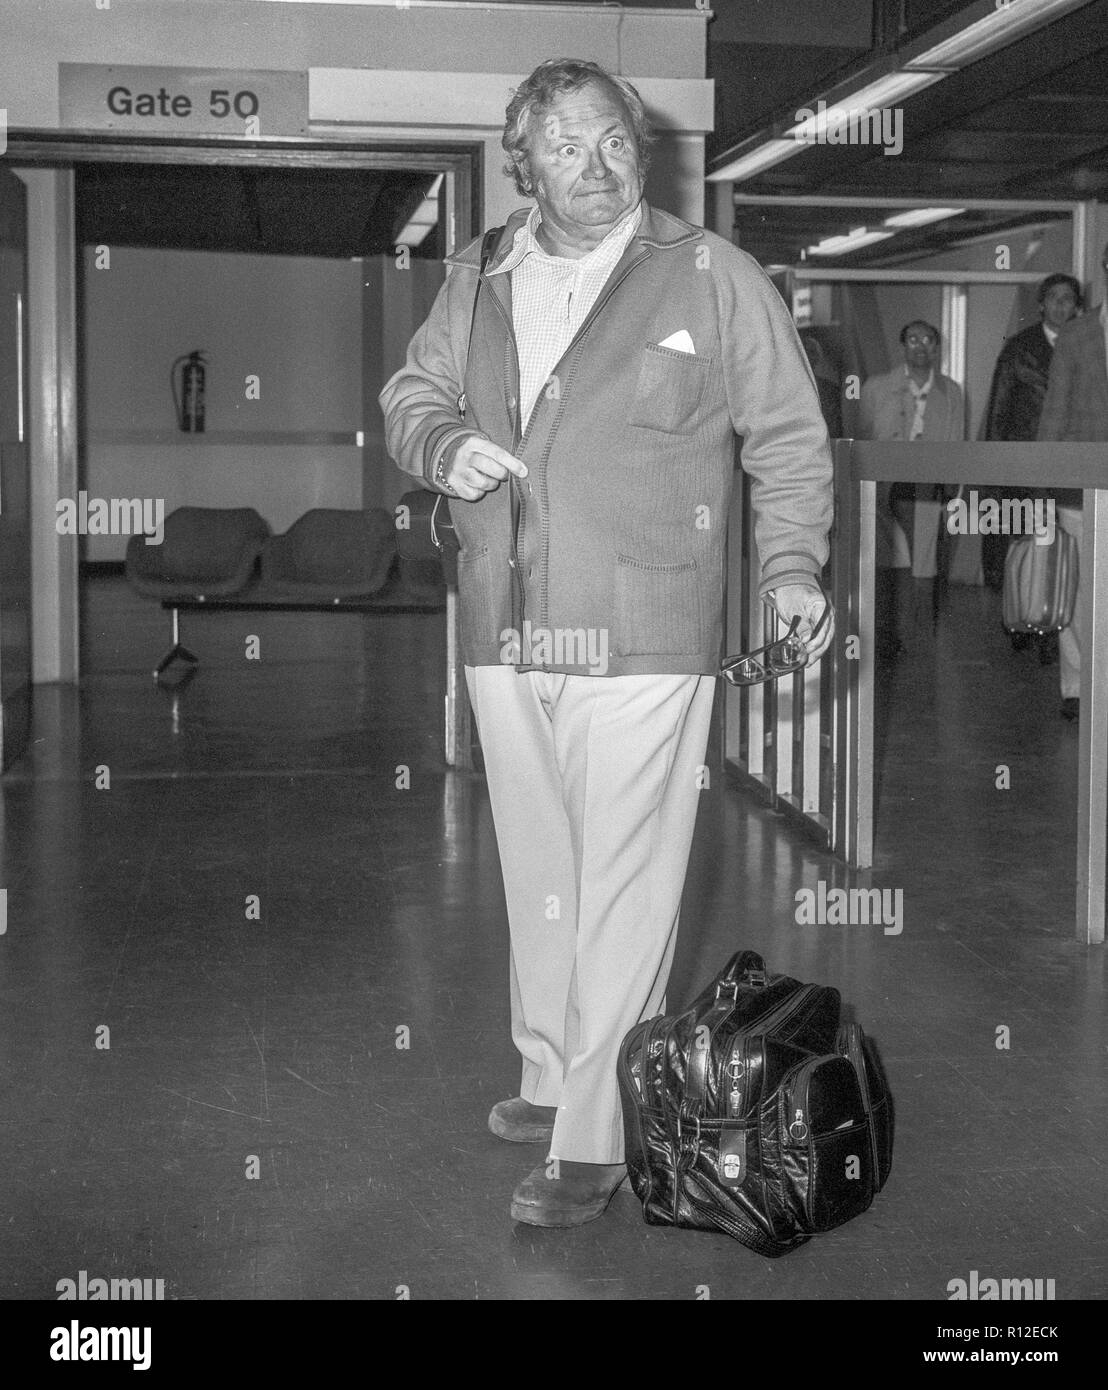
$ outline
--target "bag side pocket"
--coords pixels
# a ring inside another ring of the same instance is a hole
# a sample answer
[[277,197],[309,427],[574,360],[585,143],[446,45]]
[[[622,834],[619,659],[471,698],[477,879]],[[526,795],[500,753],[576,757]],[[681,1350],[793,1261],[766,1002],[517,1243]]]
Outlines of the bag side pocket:
[[894,1125],[892,1099],[883,1067],[873,1042],[858,1024],[847,1024],[840,1030],[836,1050],[850,1061],[857,1075],[870,1127],[874,1164],[875,1188],[879,1191],[884,1185],[891,1169]]
[[875,1189],[874,1160],[868,1119],[855,1069],[847,1058],[837,1054],[815,1058],[794,1071],[784,1082],[779,1092],[781,1151],[785,1194],[800,1228],[814,1234],[829,1231],[862,1213],[871,1205]]

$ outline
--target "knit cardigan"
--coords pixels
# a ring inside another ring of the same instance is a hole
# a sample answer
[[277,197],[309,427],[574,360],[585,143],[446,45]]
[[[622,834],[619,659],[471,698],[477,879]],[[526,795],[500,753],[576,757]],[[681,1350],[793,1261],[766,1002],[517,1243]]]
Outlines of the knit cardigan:
[[[510,276],[482,277],[471,350],[466,355],[479,261],[480,238],[446,261],[450,268],[429,315],[411,341],[405,363],[380,392],[388,451],[399,467],[433,487],[434,467],[478,431],[525,462],[529,476],[509,479],[474,503],[452,498],[450,507],[460,544],[458,581],[463,659],[470,665],[502,664],[588,675],[717,674],[721,652],[725,540],[734,475],[735,434],[742,437],[741,463],[750,475],[762,593],[787,583],[812,582],[826,561],[832,511],[831,454],[812,371],[784,303],[756,262],[724,239],[644,203],[642,222],[537,400],[525,431],[520,428],[518,363],[512,321]],[[528,209],[513,212],[489,261],[491,270],[507,255]],[[692,339],[693,353],[661,345],[683,329]],[[465,421],[457,410],[464,377]]]

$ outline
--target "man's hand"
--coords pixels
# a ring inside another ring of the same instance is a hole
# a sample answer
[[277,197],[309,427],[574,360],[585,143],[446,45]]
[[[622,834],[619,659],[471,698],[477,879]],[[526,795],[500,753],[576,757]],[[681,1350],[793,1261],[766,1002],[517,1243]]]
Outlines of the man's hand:
[[456,452],[446,476],[446,482],[463,500],[475,501],[496,488],[511,472],[522,478],[527,476],[527,467],[508,451],[486,438],[476,434],[465,439]]
[[834,632],[834,612],[829,611],[824,625],[814,643],[810,640],[813,632],[828,603],[819,588],[803,584],[788,584],[773,591],[772,602],[775,609],[788,624],[795,616],[801,619],[796,635],[805,645],[808,656],[808,664],[812,664],[820,658],[829,646]]

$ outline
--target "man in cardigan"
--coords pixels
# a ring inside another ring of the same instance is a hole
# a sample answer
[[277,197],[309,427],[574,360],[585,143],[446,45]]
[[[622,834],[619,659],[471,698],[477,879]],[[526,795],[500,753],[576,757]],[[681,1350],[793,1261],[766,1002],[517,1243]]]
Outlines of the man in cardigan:
[[[905,324],[900,333],[904,363],[863,383],[860,404],[860,437],[871,440],[940,442],[965,439],[964,400],[959,384],[935,369],[941,339],[938,328],[919,320]],[[878,487],[879,565],[893,570],[896,587],[894,603],[898,633],[890,645],[903,649],[911,646],[919,632],[929,630],[933,621],[943,503],[948,492],[942,484],[897,483]]]
[[[1108,440],[1108,351],[1105,344],[1108,333],[1108,299],[1095,310],[1066,324],[1059,332],[1051,362],[1047,390],[1038,429],[1038,440],[1075,442]],[[1079,712],[1080,664],[1080,638],[1072,625],[1064,629],[1059,636],[1061,709],[1062,717],[1075,721]],[[1078,568],[1078,591],[1075,619],[1081,608],[1082,491],[1075,489],[1054,489],[1057,524],[1072,536],[1077,546]],[[1108,281],[1108,245],[1102,256],[1102,267]]]
[[512,1036],[523,1059],[520,1095],[494,1106],[488,1125],[501,1139],[549,1144],[549,1156],[516,1187],[510,1207],[515,1220],[546,1226],[577,1225],[601,1215],[626,1172],[616,1070],[618,1044],[635,1023],[664,1009],[721,651],[724,540],[738,431],[752,485],[763,592],[786,620],[796,619],[812,660],[827,647],[828,627],[813,635],[825,603],[818,584],[832,511],[830,451],[811,372],[782,299],[753,260],[720,238],[649,206],[641,197],[651,133],[636,89],[592,63],[560,59],[542,64],[511,97],[503,141],[517,189],[536,203],[511,215],[479,276],[479,242],[459,252],[427,320],[381,395],[390,453],[400,467],[447,495],[460,542],[458,587],[465,673],[482,746],[509,913]]

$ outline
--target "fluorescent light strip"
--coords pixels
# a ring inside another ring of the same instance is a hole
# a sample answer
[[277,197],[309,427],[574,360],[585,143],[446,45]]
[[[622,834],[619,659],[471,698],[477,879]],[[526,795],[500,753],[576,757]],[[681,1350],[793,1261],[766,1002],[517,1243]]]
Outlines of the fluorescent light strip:
[[847,97],[841,97],[823,111],[786,131],[787,138],[773,138],[706,177],[709,182],[727,181],[740,182],[789,159],[825,132],[829,123],[836,123],[853,111],[878,108],[902,100],[1055,19],[1086,4],[1090,0],[1009,0],[1004,4],[989,0],[989,7],[980,19],[904,62],[901,70],[888,74]]
[[415,211],[397,239],[396,245],[405,245],[411,248],[418,246],[438,223],[439,219],[438,194],[445,176],[441,173],[436,176],[422,201]]
[[783,136],[772,139],[707,177],[707,181],[742,181],[799,153],[821,137],[830,125],[847,120],[851,112],[876,109],[915,94],[943,79],[944,74],[939,72],[893,72],[884,76],[789,128]]
[[742,181],[765,169],[781,163],[802,151],[806,147],[796,140],[776,138],[770,140],[718,171],[707,175],[707,182],[728,180]]
[[884,219],[882,226],[902,229],[919,227],[964,214],[965,208],[925,208],[911,210],[895,214]]
[[433,224],[418,224],[414,222],[409,222],[400,233],[396,240],[396,245],[413,248],[421,244],[430,231]]
[[843,236],[827,238],[813,246],[807,248],[807,255],[825,256],[841,255],[892,237],[895,233],[886,231],[869,231],[864,227],[860,227]]
[[944,40],[905,62],[907,70],[934,69],[956,71],[1011,43],[1017,38],[1061,15],[1085,5],[1089,0],[1009,0],[1006,4],[993,4],[982,17]]

